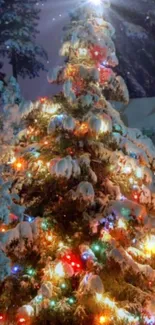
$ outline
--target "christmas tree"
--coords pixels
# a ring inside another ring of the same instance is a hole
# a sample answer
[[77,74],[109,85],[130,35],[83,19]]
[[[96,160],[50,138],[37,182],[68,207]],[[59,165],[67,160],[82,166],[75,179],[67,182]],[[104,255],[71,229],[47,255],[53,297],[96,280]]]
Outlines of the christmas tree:
[[0,245],[0,323],[5,324],[89,325],[155,324],[155,206],[154,178],[155,164],[155,149],[151,141],[138,130],[127,128],[108,100],[128,101],[128,92],[123,79],[115,74],[114,69],[118,62],[113,41],[114,29],[104,18],[104,4],[96,0],[96,4],[91,2],[83,3],[70,17],[70,24],[65,30],[64,42],[60,54],[65,57],[65,66],[58,67],[48,74],[48,80],[51,84],[55,82],[62,85],[62,91],[52,98],[42,98],[34,103],[22,103],[19,108],[21,115],[20,131],[12,134],[10,139],[2,139],[5,144],[1,161],[0,200],[0,218],[1,222]]

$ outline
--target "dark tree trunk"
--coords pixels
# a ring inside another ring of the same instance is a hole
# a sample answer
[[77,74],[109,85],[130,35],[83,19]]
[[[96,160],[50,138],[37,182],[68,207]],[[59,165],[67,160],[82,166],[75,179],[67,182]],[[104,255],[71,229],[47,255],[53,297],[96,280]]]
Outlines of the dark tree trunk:
[[12,65],[12,69],[13,77],[17,80],[18,77],[17,72],[17,60],[15,52],[13,50],[12,55],[11,63]]

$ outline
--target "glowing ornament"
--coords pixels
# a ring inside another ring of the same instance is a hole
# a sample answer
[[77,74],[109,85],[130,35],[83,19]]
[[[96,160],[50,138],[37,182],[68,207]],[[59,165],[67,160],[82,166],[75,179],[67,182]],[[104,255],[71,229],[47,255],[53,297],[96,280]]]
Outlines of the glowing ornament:
[[[82,267],[81,260],[78,255],[73,254],[72,252],[69,252],[62,257],[62,261],[64,266],[64,269],[66,269],[66,273],[71,276],[75,273],[77,273],[81,271]],[[72,270],[72,272],[70,271]],[[71,270],[70,269],[71,267]]]

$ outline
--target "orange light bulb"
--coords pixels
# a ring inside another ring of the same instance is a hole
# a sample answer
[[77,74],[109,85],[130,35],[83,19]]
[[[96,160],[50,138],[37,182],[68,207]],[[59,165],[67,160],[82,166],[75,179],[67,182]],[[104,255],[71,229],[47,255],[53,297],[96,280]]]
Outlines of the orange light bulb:
[[20,323],[24,323],[25,321],[25,319],[24,318],[20,318],[19,321]]
[[17,169],[21,169],[22,165],[19,161],[17,164],[16,162],[16,165]]
[[106,320],[106,317],[102,315],[102,316],[99,317],[99,324],[105,324]]

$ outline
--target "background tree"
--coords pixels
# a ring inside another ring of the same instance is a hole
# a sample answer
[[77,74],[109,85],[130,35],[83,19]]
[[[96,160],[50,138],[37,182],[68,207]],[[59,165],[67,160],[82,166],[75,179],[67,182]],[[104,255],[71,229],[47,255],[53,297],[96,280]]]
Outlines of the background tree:
[[32,0],[25,1],[23,0],[0,0],[0,32],[1,36],[0,41],[0,55],[8,58],[9,62],[12,66],[12,70],[13,76],[17,79],[18,75],[24,78],[27,76],[33,78],[39,75],[40,70],[46,70],[43,62],[47,59],[47,55],[45,51],[42,46],[37,44],[36,39],[38,32],[37,27],[39,19],[40,10],[38,6],[36,6],[36,1]]

